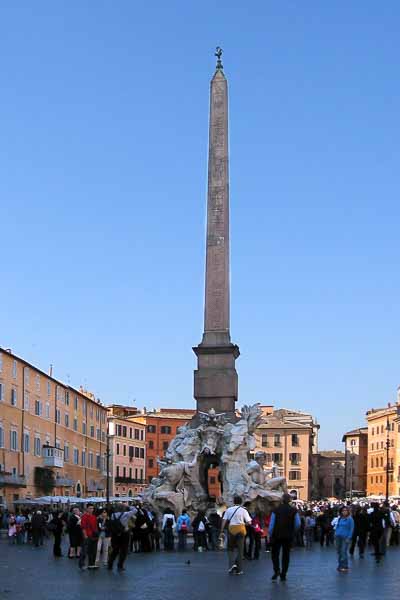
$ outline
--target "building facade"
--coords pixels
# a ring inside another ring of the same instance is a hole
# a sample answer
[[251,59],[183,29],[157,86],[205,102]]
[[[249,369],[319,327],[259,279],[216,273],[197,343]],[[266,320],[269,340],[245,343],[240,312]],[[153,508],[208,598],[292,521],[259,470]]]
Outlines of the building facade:
[[111,477],[110,496],[134,496],[143,491],[146,483],[146,425],[135,418],[138,409],[113,405],[108,410],[110,454],[110,473]]
[[105,491],[106,409],[92,394],[82,389],[78,390],[57,380],[8,350],[0,348],[0,502],[9,505],[16,500],[46,495],[103,496]]
[[361,497],[366,496],[367,484],[368,450],[368,427],[357,428],[344,434],[342,440],[345,445],[345,494],[351,496],[355,493]]
[[184,409],[176,409],[162,408],[152,412],[139,413],[133,418],[137,421],[144,424],[146,428],[146,475],[147,483],[150,483],[152,478],[159,474],[159,466],[157,460],[158,457],[163,458],[170,443],[175,437],[179,428],[189,422],[195,414],[196,410]]
[[257,447],[254,452],[263,451],[266,455],[266,468],[277,467],[279,476],[284,476],[287,480],[289,492],[298,499],[307,500],[312,496],[312,453],[315,443],[315,435],[319,428],[312,416],[302,412],[285,409],[274,410],[272,406],[262,406],[264,421],[257,429],[255,433]]
[[314,499],[337,498],[342,498],[345,494],[345,453],[335,450],[327,450],[318,452],[313,455],[313,469],[316,475],[317,486],[314,492]]
[[[368,448],[367,471],[367,494],[372,495],[385,496],[387,475],[389,478],[389,496],[400,495],[400,447],[399,443],[400,429],[399,415],[400,405],[398,402],[395,404],[388,404],[387,408],[373,409],[369,410],[366,414],[368,429]],[[387,471],[387,441],[389,446],[388,453],[389,462]]]

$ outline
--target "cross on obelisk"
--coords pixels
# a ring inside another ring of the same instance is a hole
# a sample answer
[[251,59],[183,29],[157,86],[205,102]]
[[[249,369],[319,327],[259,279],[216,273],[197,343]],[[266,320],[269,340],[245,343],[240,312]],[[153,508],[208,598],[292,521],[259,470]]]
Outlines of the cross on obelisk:
[[210,96],[209,149],[208,174],[207,222],[204,331],[202,342],[193,349],[198,359],[198,367],[194,374],[194,396],[197,402],[197,411],[207,411],[212,407],[218,412],[228,412],[233,416],[238,393],[238,379],[234,361],[239,355],[239,347],[231,343],[230,334],[229,230],[228,110],[228,89],[221,58],[222,51],[218,46],[216,52],[217,61],[216,70],[211,81]]

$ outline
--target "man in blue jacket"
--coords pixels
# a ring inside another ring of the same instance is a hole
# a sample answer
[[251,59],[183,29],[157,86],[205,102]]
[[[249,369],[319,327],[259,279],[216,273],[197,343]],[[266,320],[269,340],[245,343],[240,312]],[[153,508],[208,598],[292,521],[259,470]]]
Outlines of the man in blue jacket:
[[[274,570],[274,574],[271,580],[276,580],[280,576],[281,581],[285,581],[290,559],[290,552],[291,546],[295,532],[299,529],[301,525],[300,518],[296,510],[290,503],[292,499],[289,494],[284,494],[282,498],[282,502],[272,513],[269,527],[268,536],[271,542],[272,549],[271,556]],[[280,567],[280,552],[282,548],[282,563]]]

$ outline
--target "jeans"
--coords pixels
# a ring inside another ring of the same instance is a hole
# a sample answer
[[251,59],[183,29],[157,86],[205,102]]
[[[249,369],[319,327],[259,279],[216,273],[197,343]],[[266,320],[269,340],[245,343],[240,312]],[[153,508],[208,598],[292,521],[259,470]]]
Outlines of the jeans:
[[253,558],[257,560],[259,559],[260,550],[261,546],[261,532],[256,532],[255,530],[251,536],[250,535],[249,550],[248,548],[249,558],[251,559]]
[[235,535],[228,532],[228,552],[229,568],[234,567],[232,566],[236,564],[238,572],[242,572],[242,565],[244,549],[244,535],[240,533]]
[[43,545],[43,530],[41,529],[33,529],[32,532],[32,541],[35,547],[38,547],[39,545]]
[[[285,576],[288,570],[290,559],[290,554],[291,544],[292,540],[287,538],[283,538],[279,539],[272,540],[272,554],[271,556],[273,564],[274,572],[276,574],[280,574]],[[282,564],[280,568],[280,551],[282,547]]]
[[129,532],[125,532],[119,536],[111,536],[111,552],[109,555],[108,564],[108,568],[111,569],[115,560],[118,555],[118,569],[123,569],[126,558],[128,553],[129,545]]
[[306,548],[311,548],[312,546],[313,541],[314,537],[314,528],[312,527],[306,527],[304,531],[305,539],[305,544]]
[[348,568],[348,556],[349,542],[348,538],[341,536],[336,536],[336,545],[338,556],[338,568],[342,569],[343,568]]
[[81,568],[85,567],[86,557],[88,557],[88,566],[91,567],[95,566],[98,538],[85,538],[82,545],[81,553],[79,559],[79,567]]
[[187,531],[180,531],[182,530],[178,531],[178,549],[181,550],[186,550],[187,540]]

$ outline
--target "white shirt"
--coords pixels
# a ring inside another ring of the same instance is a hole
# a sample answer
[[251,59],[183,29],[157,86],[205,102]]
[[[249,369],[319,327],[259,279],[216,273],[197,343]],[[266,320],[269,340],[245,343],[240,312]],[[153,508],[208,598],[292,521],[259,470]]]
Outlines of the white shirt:
[[247,510],[243,507],[239,507],[235,505],[235,506],[231,507],[226,510],[224,514],[223,519],[229,521],[229,525],[245,525],[246,523],[251,524],[252,520]]
[[171,513],[167,513],[169,514],[164,514],[163,519],[162,525],[162,529],[164,529],[166,525],[168,519],[172,519],[173,521],[172,529],[173,527],[173,530],[176,526],[175,516]]

